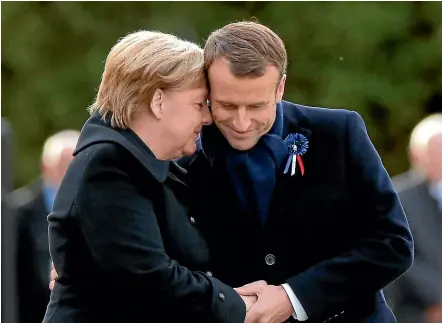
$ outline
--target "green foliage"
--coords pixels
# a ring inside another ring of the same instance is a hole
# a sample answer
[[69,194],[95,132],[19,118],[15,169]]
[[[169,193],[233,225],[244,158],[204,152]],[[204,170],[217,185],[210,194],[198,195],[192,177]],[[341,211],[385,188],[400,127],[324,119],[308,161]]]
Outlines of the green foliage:
[[285,98],[301,104],[351,109],[359,112],[364,117],[371,137],[391,174],[402,172],[408,168],[406,149],[410,130],[428,112],[442,111],[442,3],[432,2],[212,2],[2,2],[2,115],[8,118],[12,124],[16,141],[14,174],[17,185],[22,185],[37,175],[42,144],[47,136],[61,129],[70,128],[80,129],[87,117],[86,107],[93,101],[107,54],[117,39],[137,29],[153,29],[168,32],[203,44],[210,32],[228,23],[254,17],[279,33],[285,42],[290,58]]

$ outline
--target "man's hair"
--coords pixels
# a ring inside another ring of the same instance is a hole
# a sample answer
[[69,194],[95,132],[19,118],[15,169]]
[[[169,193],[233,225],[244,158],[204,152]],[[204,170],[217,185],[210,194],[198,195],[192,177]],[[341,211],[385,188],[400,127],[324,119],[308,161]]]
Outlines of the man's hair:
[[211,33],[205,44],[204,51],[206,69],[208,69],[216,59],[223,58],[229,62],[232,74],[238,77],[258,77],[264,75],[268,66],[272,65],[277,68],[281,76],[286,72],[287,64],[287,53],[284,43],[278,35],[266,26],[255,22],[239,22],[229,24]]
[[113,47],[107,57],[101,83],[98,92],[95,102],[88,108],[91,114],[97,111],[104,118],[110,116],[112,127],[127,128],[133,115],[142,108],[150,105],[154,94],[157,89],[170,89],[195,88],[207,86],[206,76],[204,70],[204,58],[202,48],[191,42],[180,39],[174,35],[153,31],[140,31],[130,34],[119,40]]
[[65,149],[75,150],[79,137],[80,133],[75,130],[64,130],[53,135],[48,138],[45,142],[43,147],[42,156],[42,163],[47,166],[51,167],[56,165],[60,160],[62,154]]
[[417,149],[426,147],[429,141],[433,136],[438,134],[442,134],[442,113],[436,113],[431,115],[430,115],[425,118],[417,124],[411,134],[410,139],[409,150],[413,151]]

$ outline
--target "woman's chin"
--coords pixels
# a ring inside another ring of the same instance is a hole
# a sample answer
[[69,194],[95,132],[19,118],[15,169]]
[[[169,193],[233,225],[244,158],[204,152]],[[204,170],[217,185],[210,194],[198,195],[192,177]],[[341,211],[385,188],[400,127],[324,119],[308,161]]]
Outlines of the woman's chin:
[[184,147],[182,152],[183,156],[189,156],[193,155],[196,151],[197,147],[196,148],[196,143],[193,142],[188,144]]

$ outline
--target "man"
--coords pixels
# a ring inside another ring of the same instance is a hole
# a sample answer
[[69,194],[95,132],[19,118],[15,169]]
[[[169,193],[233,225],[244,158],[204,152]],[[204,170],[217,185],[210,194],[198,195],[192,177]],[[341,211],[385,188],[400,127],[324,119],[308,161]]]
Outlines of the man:
[[241,295],[258,295],[258,300],[247,314],[246,323],[259,322],[281,322],[294,317],[301,321],[318,322],[395,322],[395,317],[386,303],[381,289],[400,276],[411,266],[413,259],[413,243],[406,218],[387,172],[369,138],[363,120],[356,112],[306,107],[282,100],[286,78],[287,56],[283,42],[273,31],[258,23],[240,22],[228,25],[212,33],[205,44],[205,57],[211,89],[210,102],[214,124],[203,130],[200,153],[187,165],[189,178],[194,188],[196,205],[201,214],[194,219],[207,234],[213,258],[213,275],[232,286],[240,286],[252,281],[265,280],[269,285],[251,285],[236,289]]
[[416,126],[410,137],[409,152],[412,170],[393,179],[394,180],[401,202],[408,217],[415,242],[415,259],[413,268],[390,286],[389,291],[393,301],[395,312],[400,322],[407,323],[421,322],[436,323],[442,323],[442,253],[440,249],[442,241],[442,114],[438,113],[425,118]]
[[49,299],[49,292],[48,288],[50,268],[50,259],[48,243],[48,232],[47,215],[50,213],[55,196],[64,174],[72,158],[72,154],[77,143],[79,132],[72,130],[66,130],[53,135],[46,140],[43,149],[41,163],[41,179],[27,187],[21,188],[11,193],[10,198],[15,208],[17,227],[17,248],[16,265],[18,269],[17,282],[19,323],[40,323],[43,319]]
[[7,119],[1,118],[1,184],[1,255],[2,259],[1,278],[1,283],[2,309],[0,321],[11,323],[16,323],[17,311],[16,288],[15,284],[16,274],[16,270],[14,263],[16,252],[15,219],[15,215],[7,198],[7,194],[12,190],[12,171],[13,151],[12,147],[13,141],[13,136],[12,129]]
[[[405,272],[413,262],[413,244],[407,221],[389,177],[368,137],[361,117],[356,112],[305,107],[282,101],[286,76],[287,56],[283,41],[268,28],[257,23],[241,22],[228,25],[212,33],[205,45],[205,57],[211,91],[210,102],[214,125],[203,129],[200,152],[192,159],[183,159],[182,163],[188,170],[189,185],[193,188],[195,215],[191,221],[207,235],[213,261],[211,274],[232,286],[243,286],[236,289],[241,295],[257,295],[257,301],[247,314],[246,322],[279,323],[294,318],[315,323],[327,321],[356,323],[395,322],[395,318],[386,304],[381,289]],[[266,280],[268,285],[253,282]]]

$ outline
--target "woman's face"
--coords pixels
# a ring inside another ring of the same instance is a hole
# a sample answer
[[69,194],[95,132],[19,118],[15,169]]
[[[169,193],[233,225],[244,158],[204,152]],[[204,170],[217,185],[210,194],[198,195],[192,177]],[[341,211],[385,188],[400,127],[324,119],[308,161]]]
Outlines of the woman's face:
[[163,108],[163,123],[166,128],[165,131],[167,138],[165,138],[170,144],[173,158],[177,158],[183,155],[192,155],[196,150],[196,141],[204,125],[208,125],[212,123],[212,117],[207,105],[207,100],[208,92],[206,87],[199,88],[178,90],[167,90],[163,91],[163,96],[162,100]]

